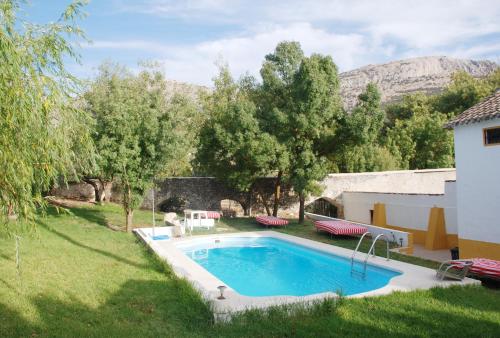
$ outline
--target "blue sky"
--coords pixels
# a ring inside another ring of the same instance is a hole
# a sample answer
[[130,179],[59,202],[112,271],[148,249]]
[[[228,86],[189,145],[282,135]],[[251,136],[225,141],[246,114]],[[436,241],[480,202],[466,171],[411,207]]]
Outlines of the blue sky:
[[[113,60],[136,70],[138,61],[154,60],[161,63],[168,78],[208,86],[216,72],[216,62],[227,62],[236,77],[246,72],[257,75],[265,55],[271,52],[280,40],[295,40],[300,42],[307,55],[315,52],[331,55],[342,72],[369,64],[381,63],[405,58],[432,55],[445,55],[460,58],[485,59],[500,62],[500,0],[462,0],[409,1],[369,0],[265,1],[209,0],[191,1],[147,0],[92,0],[85,8],[88,16],[79,23],[92,43],[83,43],[79,50],[82,57],[82,66],[69,62],[68,66],[77,76],[90,77],[95,76],[98,65],[106,60]],[[56,20],[70,0],[31,0],[23,15],[27,20],[42,23]]]

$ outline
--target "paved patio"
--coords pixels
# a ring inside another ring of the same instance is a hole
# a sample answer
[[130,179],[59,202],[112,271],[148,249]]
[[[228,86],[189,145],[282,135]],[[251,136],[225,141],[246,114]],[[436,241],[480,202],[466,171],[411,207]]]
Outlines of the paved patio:
[[412,256],[418,257],[426,259],[435,261],[440,262],[451,259],[451,254],[449,249],[439,250],[431,250],[425,249],[424,245],[416,244],[414,246],[414,251]]

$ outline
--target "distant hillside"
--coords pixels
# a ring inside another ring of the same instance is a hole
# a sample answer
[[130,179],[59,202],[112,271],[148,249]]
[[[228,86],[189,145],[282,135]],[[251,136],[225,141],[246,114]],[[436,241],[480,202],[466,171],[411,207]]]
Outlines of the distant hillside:
[[490,61],[478,61],[458,59],[442,56],[437,57],[422,57],[403,60],[377,65],[370,65],[340,74],[341,84],[341,95],[346,109],[350,110],[356,103],[357,97],[364,89],[369,82],[375,82],[382,94],[382,103],[388,103],[397,101],[405,94],[420,91],[428,93],[436,93],[440,91],[450,82],[452,74],[458,71],[465,71],[475,77],[483,77],[489,74],[499,66],[495,63]]
[[[420,91],[428,93],[436,93],[440,91],[450,82],[452,74],[460,70],[465,71],[475,77],[484,77],[496,69],[498,65],[491,61],[480,61],[457,59],[443,56],[437,57],[423,57],[408,59],[377,65],[369,65],[340,74],[341,95],[346,109],[350,110],[356,103],[357,97],[365,88],[370,81],[376,83],[382,95],[382,103],[388,103],[397,101],[405,94]],[[170,97],[176,93],[180,93],[197,100],[199,92],[209,92],[211,88],[198,85],[180,82],[173,80],[168,80],[167,87],[167,95]]]
[[208,87],[176,81],[174,80],[167,80],[167,84],[166,88],[167,98],[170,99],[173,95],[178,94],[188,97],[196,101],[200,100],[199,99],[199,94],[201,93],[211,91]]

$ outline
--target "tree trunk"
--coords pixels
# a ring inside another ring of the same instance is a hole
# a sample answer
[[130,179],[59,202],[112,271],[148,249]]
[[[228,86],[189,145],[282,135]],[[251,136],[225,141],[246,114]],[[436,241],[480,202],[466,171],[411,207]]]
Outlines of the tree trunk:
[[112,184],[114,183],[111,181],[103,181],[103,185],[104,195],[103,201],[110,202],[111,202]]
[[99,203],[100,201],[101,203],[105,201],[109,202],[109,200],[111,196],[108,196],[108,194],[111,194],[111,188],[110,186],[111,182],[107,182],[99,178],[99,183],[101,184],[101,188],[102,190],[101,195],[99,199]]
[[130,186],[127,186],[126,191],[124,195],[123,205],[126,213],[126,229],[127,233],[132,231],[133,223],[133,210],[131,206],[132,200],[132,192]]
[[126,212],[126,231],[128,232],[132,232],[133,224],[133,210],[129,209],[127,209]]
[[273,215],[275,217],[277,217],[279,206],[280,197],[281,191],[281,185],[282,171],[279,171],[278,174],[276,181],[274,195]]
[[103,185],[101,180],[100,179],[88,178],[84,178],[83,181],[89,184],[94,188],[95,196],[95,202],[100,203],[103,199],[105,194],[104,193],[104,185]]
[[271,216],[271,210],[268,203],[267,204],[267,200],[261,195],[259,195],[263,205],[265,209],[268,216]]
[[299,193],[299,224],[303,224],[304,223],[305,209],[305,197],[303,192]]
[[250,212],[248,207],[245,203],[245,205],[242,205],[244,213],[244,216],[250,216]]

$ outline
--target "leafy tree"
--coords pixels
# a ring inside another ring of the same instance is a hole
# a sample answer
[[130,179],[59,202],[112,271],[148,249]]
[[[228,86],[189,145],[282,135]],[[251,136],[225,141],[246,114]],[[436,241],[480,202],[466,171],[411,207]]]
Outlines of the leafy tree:
[[[299,195],[299,224],[304,222],[304,210],[305,196],[311,192],[315,192],[318,188],[317,181],[323,179],[326,174],[326,153],[321,153],[324,149],[323,142],[334,137],[338,131],[343,113],[339,95],[339,82],[337,68],[330,56],[314,55],[303,59],[292,86],[292,96],[295,108],[289,112],[287,129],[291,138],[287,142],[290,154],[290,161],[289,180],[295,190]],[[336,151],[334,143],[327,153]]]
[[[283,41],[277,45],[273,53],[266,55],[263,65],[260,72],[263,82],[259,89],[257,98],[259,105],[258,115],[261,128],[275,137],[281,145],[286,145],[291,136],[288,126],[289,118],[294,108],[294,101],[292,95],[292,90],[294,83],[296,74],[300,68],[304,55],[299,43],[292,41]],[[279,166],[275,168],[277,172],[275,187],[273,209],[273,216],[277,216],[281,194],[284,173],[289,169],[288,167],[290,154],[288,146],[283,146],[277,154],[279,161]]]
[[395,127],[388,133],[388,140],[389,146],[400,160],[400,167],[407,169],[415,169],[452,167],[454,163],[453,154],[453,137],[451,132],[442,127],[448,119],[446,115],[438,113],[432,113],[430,114],[416,114],[407,120],[398,120]]
[[[272,136],[267,133],[261,131],[256,115],[256,108],[254,103],[250,100],[246,85],[235,83],[231,76],[227,67],[221,67],[219,75],[215,80],[215,90],[206,100],[204,104],[205,110],[209,117],[200,132],[200,141],[196,161],[200,169],[217,177],[239,191],[244,192],[249,192],[256,179],[269,173],[274,167],[278,160],[276,154],[280,147]],[[244,205],[246,213],[249,205]]]
[[0,2],[0,93],[0,166],[2,170],[0,177],[0,195],[1,221],[6,221],[8,214],[15,214],[22,219],[31,220],[35,209],[46,204],[43,195],[60,177],[78,179],[79,170],[91,170],[93,149],[88,126],[92,124],[89,116],[71,103],[80,83],[65,69],[64,62],[67,58],[79,59],[69,38],[83,36],[82,32],[76,25],[76,20],[81,17],[82,1],[76,1],[69,5],[58,21],[45,25],[35,25],[18,19],[17,14],[20,9],[20,1],[6,0]]
[[344,151],[338,156],[338,167],[341,172],[358,172],[390,170],[397,169],[399,163],[384,146],[382,138],[382,131],[386,116],[384,111],[381,107],[381,96],[376,85],[369,83],[364,91],[359,95],[357,104],[352,113],[346,116],[345,119],[342,138],[348,142],[342,142]]
[[452,133],[441,128],[446,121],[474,105],[495,91],[500,85],[500,69],[497,70],[485,78],[477,79],[464,72],[459,72],[453,75],[452,81],[441,94],[433,95],[426,95],[422,93],[418,93],[405,96],[401,103],[392,105],[386,108],[388,117],[387,132],[387,144],[390,151],[398,160],[400,167],[407,169],[448,167],[453,165],[453,138]]
[[431,96],[425,94],[421,92],[405,95],[400,103],[388,105],[385,109],[387,117],[386,122],[388,128],[393,128],[397,120],[403,120],[410,119],[415,113],[426,114],[430,111],[431,101]]
[[458,72],[453,75],[452,81],[442,94],[435,97],[436,99],[433,108],[437,111],[447,114],[449,118],[456,116],[479,102],[494,91],[500,84],[500,69],[484,79],[477,79],[465,72]]
[[100,74],[85,95],[86,107],[95,118],[95,132],[94,137],[99,156],[98,164],[100,176],[118,183],[123,193],[122,202],[126,217],[126,229],[131,232],[133,220],[133,211],[139,206],[146,191],[151,187],[152,181],[168,168],[175,167],[172,163],[178,161],[179,149],[185,149],[185,144],[181,134],[177,130],[187,128],[186,123],[178,114],[179,110],[166,99],[165,79],[162,73],[153,69],[145,69],[137,75],[132,74],[122,67],[105,64],[100,70]]

